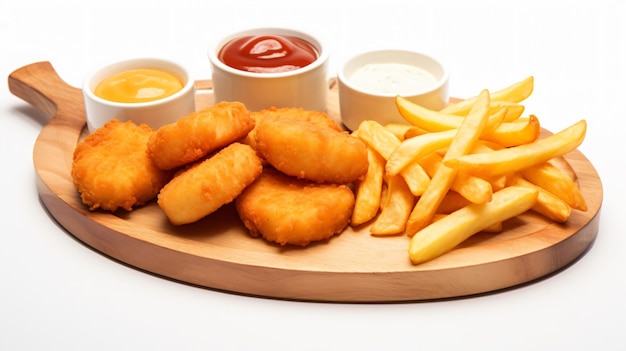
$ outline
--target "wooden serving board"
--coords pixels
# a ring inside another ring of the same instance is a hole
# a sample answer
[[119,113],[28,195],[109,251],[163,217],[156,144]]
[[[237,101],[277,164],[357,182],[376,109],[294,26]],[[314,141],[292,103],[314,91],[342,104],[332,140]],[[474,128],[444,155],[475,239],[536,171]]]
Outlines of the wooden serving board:
[[[603,193],[600,179],[592,164],[577,150],[565,157],[577,174],[580,187],[589,207],[587,212],[574,211],[566,224],[562,225],[551,222],[538,215],[527,213],[505,223],[506,230],[498,234],[479,233],[448,254],[415,267],[408,259],[409,238],[405,236],[378,238],[369,235],[368,227],[349,228],[331,239],[305,248],[281,247],[250,236],[239,220],[233,205],[228,205],[197,223],[180,227],[171,226],[158,206],[152,203],[128,213],[90,212],[81,202],[70,176],[73,151],[86,125],[83,100],[81,90],[67,85],[48,62],[39,62],[21,68],[9,75],[9,86],[12,93],[38,108],[51,118],[36,140],[33,155],[40,197],[49,211],[61,225],[82,242],[111,257],[143,270],[182,282],[219,290],[266,297],[295,300],[345,302],[373,302],[412,301],[458,297],[484,293],[511,287],[534,280],[559,270],[577,259],[590,247],[597,235]],[[211,104],[211,95],[202,92],[211,85],[209,80],[196,83],[198,108]],[[328,113],[338,119],[338,99],[336,89],[330,82]]]

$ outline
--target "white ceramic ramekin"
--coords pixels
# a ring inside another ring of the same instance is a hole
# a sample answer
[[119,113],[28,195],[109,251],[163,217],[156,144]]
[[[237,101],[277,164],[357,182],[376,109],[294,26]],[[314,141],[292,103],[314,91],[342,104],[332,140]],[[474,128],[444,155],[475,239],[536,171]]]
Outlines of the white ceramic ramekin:
[[[116,119],[123,121],[131,120],[137,124],[146,124],[156,129],[166,124],[172,123],[195,110],[195,98],[194,81],[186,68],[179,64],[168,60],[153,58],[137,58],[111,64],[97,70],[88,76],[83,83],[83,93],[84,97],[88,130],[92,132],[101,127],[109,120]],[[94,95],[95,87],[104,79],[118,73],[133,69],[154,69],[166,71],[178,77],[183,82],[183,88],[173,95],[155,101],[131,103],[113,102]]]
[[[444,107],[448,102],[448,89],[449,79],[447,70],[440,62],[431,57],[421,53],[403,50],[380,50],[362,53],[352,57],[340,65],[338,73],[340,111],[343,124],[350,130],[356,130],[363,120],[374,120],[384,125],[391,123],[407,123],[402,117],[396,108],[395,99],[398,94],[429,109],[438,110]],[[352,77],[355,72],[366,65],[375,64],[390,64],[388,63],[414,66],[431,74],[434,80],[430,85],[408,92],[399,94],[376,92],[359,85]]]
[[[297,30],[281,28],[256,28],[238,32],[219,39],[211,45],[208,51],[208,55],[211,66],[213,91],[215,102],[224,101],[239,101],[245,104],[249,110],[256,111],[271,107],[295,107],[325,112],[326,108],[328,89],[328,81],[327,70],[329,54],[327,47],[316,36]],[[227,43],[234,39],[245,36],[255,36],[257,35],[270,35],[293,36],[304,40],[313,45],[318,52],[318,58],[312,63],[304,67],[285,72],[267,73],[250,72],[234,68],[227,65],[218,58],[219,51]]]

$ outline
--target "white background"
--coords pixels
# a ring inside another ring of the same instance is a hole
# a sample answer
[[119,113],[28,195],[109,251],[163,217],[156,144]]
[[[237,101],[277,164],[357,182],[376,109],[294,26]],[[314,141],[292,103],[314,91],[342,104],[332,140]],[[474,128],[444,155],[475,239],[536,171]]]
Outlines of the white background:
[[188,1],[44,1],[26,0],[0,3],[0,76],[7,77],[14,69],[38,61],[50,61],[64,80],[77,87],[91,69],[122,59],[140,56],[171,58],[188,65],[197,79],[211,78],[206,53],[209,42],[238,29],[259,26],[279,26],[303,29],[324,37],[331,49],[331,75],[341,60],[359,51],[384,48],[407,48],[427,53],[441,59],[451,71],[450,93],[461,98],[474,95],[484,88],[495,90],[534,74],[536,90],[525,105],[549,130],[558,131],[584,117],[588,122],[587,138],[580,148],[601,175],[604,193],[599,235],[592,248],[579,260],[558,274],[511,290],[464,299],[404,304],[333,304],[293,302],[241,296],[188,286],[146,274],[100,255],[71,237],[50,217],[38,199],[31,153],[36,138],[46,121],[43,115],[10,93],[6,84],[0,85],[1,198],[0,277],[0,350],[64,349],[69,350],[209,350],[387,350],[400,349],[445,350],[451,349],[506,350],[623,349],[626,320],[626,232],[624,222],[625,181],[624,88],[626,53],[626,13],[617,1],[395,1]]

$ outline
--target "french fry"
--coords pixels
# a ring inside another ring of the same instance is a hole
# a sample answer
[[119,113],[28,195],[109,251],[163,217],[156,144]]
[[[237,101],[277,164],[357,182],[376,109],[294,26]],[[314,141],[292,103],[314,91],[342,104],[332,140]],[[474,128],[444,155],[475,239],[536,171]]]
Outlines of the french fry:
[[[442,148],[448,147],[459,129],[455,128],[428,133],[405,139],[399,145],[391,154],[388,158],[386,166],[386,170],[387,174],[394,175],[398,174],[408,165],[429,153]],[[496,115],[491,115],[484,129],[491,132],[484,132],[480,137],[492,141],[499,141],[520,143],[534,141],[539,134],[539,124],[536,118],[533,119],[532,126],[526,128],[531,122],[526,123],[512,122],[506,124],[514,124],[511,127],[499,128],[506,111],[501,109]],[[453,116],[460,119],[458,126],[462,122],[465,117]]]
[[482,231],[482,232],[491,233],[499,233],[503,231],[504,227],[503,222],[496,222],[498,223],[494,223],[489,226],[484,228]]
[[454,191],[449,191],[444,197],[439,206],[436,213],[441,214],[449,214],[462,208],[472,203],[460,194]]
[[[493,189],[491,183],[486,180],[462,172],[458,172],[450,186],[450,189],[461,195],[472,203],[483,203],[491,200]],[[433,177],[443,160],[442,156],[436,153],[432,153],[420,159],[420,163],[429,176]]]
[[452,129],[447,131],[435,132],[426,134],[407,139],[400,144],[390,155],[385,166],[386,173],[390,175],[396,175],[412,162],[415,162],[428,154],[444,147],[448,147],[457,133],[457,129]]
[[503,149],[487,153],[472,154],[449,158],[444,160],[444,164],[448,167],[461,171],[483,177],[511,174],[549,160],[555,157],[561,156],[576,149],[582,142],[585,136],[586,130],[586,120],[580,120],[580,121],[561,131],[545,138],[539,139],[531,143]]
[[[532,94],[534,87],[534,76],[530,76],[505,88],[491,93],[491,101],[502,101],[519,103],[523,101]],[[441,113],[450,114],[463,115],[461,116],[467,115],[478,97],[473,97],[447,106],[440,110]]]
[[500,109],[492,114],[490,114],[483,131],[483,133],[492,131],[496,129],[503,123],[504,119],[507,115],[508,109],[504,108]]
[[522,171],[522,175],[530,182],[544,189],[565,202],[572,208],[583,211],[587,211],[588,207],[577,185],[568,174],[564,172],[559,168],[548,162],[545,162],[531,167]]
[[[461,116],[443,113],[425,108],[401,96],[396,96],[396,105],[402,117],[412,125],[424,130],[431,132],[435,132],[444,131],[452,129],[458,129],[463,122],[465,116]],[[507,114],[507,108],[498,108],[493,110],[491,114],[485,130],[494,130],[499,124],[503,122]]]
[[531,209],[536,212],[543,215],[552,220],[559,223],[565,223],[571,214],[571,209],[569,205],[562,200],[552,194],[541,187],[534,184],[528,181],[519,175],[514,175],[510,181],[510,185],[527,187],[538,190],[538,195],[536,204]]
[[414,205],[415,199],[404,179],[400,175],[396,176],[388,177],[387,186],[387,192],[382,211],[376,219],[370,229],[370,233],[377,236],[388,235],[394,235],[403,233],[407,219]]
[[555,167],[557,167],[562,173],[563,171],[563,175],[571,181],[576,182],[578,178],[576,173],[575,171],[564,157],[558,157],[551,159],[547,162]]
[[541,130],[539,119],[535,115],[531,115],[527,118],[518,119],[514,121],[501,123],[495,130],[485,132],[481,136],[481,140],[494,142],[504,147],[508,147],[531,143],[539,137]]
[[376,151],[386,160],[390,157],[391,153],[399,146],[401,142],[395,135],[395,134],[377,122],[366,120],[361,123],[356,131],[356,136]]
[[[496,150],[504,148],[501,145],[486,141],[480,139],[475,145],[471,152],[472,153],[481,153],[492,152]],[[498,191],[506,186],[506,182],[507,178],[505,175],[498,175],[489,177],[485,176],[480,178],[490,183],[492,188],[492,192]]]
[[521,117],[525,110],[525,106],[519,103],[514,102],[502,101],[493,101],[492,99],[490,107],[490,115],[492,115],[500,109],[506,109],[506,113],[504,117],[503,122],[511,122]]
[[415,126],[407,124],[395,123],[385,124],[384,128],[391,132],[401,141],[405,140],[407,137],[411,137],[419,135],[428,133],[428,132]]
[[[504,231],[504,222],[512,217],[531,210],[559,224],[568,221],[573,209],[586,210],[587,206],[576,182],[576,173],[562,156],[581,145],[586,133],[586,121],[582,120],[553,135],[540,139],[541,128],[538,117],[532,115],[522,118],[525,108],[520,102],[526,99],[533,91],[534,78],[532,76],[494,93],[484,90],[475,97],[452,104],[440,111],[430,110],[397,96],[395,105],[409,124],[389,124],[384,127],[376,122],[364,121],[353,134],[367,144],[370,152],[379,156],[369,172],[375,173],[375,186],[367,185],[368,179],[356,183],[357,200],[352,225],[373,221],[369,234],[375,236],[389,236],[403,233],[410,236],[409,257],[412,264],[420,264],[446,253],[471,236],[480,231],[494,233]],[[374,200],[364,199],[371,193]]]
[[484,179],[470,175],[464,172],[457,172],[456,176],[451,186],[451,190],[458,192],[471,202],[479,204],[487,202],[491,200],[493,192],[493,189],[491,183]]
[[450,114],[446,114],[426,108],[407,99],[401,96],[397,96],[395,100],[396,106],[401,116],[410,124],[431,132],[436,131],[441,131],[458,128],[458,127],[462,121],[463,117]]
[[[497,222],[499,223],[495,223],[492,225],[483,229],[482,231],[484,232],[493,233],[498,233],[502,231],[503,230],[503,226],[502,222]],[[435,222],[448,216],[446,215],[448,214],[443,214],[437,213],[433,218],[433,222]]]
[[486,228],[514,217],[532,208],[536,203],[538,194],[537,190],[525,187],[511,186],[494,193],[492,201],[484,204],[472,204],[452,213],[441,219],[428,225],[416,233],[411,239],[409,249],[409,259],[415,265],[431,260],[448,252],[470,237]]
[[368,170],[364,178],[356,183],[355,188],[356,198],[351,220],[351,225],[356,226],[365,223],[373,219],[378,213],[381,206],[381,200],[383,184],[384,168],[385,160],[375,151],[368,147],[368,162],[369,160]]
[[459,128],[446,153],[442,164],[430,181],[424,192],[419,198],[408,220],[406,227],[406,234],[412,236],[421,229],[428,225],[443,198],[448,191],[456,175],[457,171],[445,165],[446,158],[454,158],[453,159],[466,154],[471,150],[481,134],[487,121],[490,101],[490,96],[488,90],[483,90],[479,96],[467,117]]
[[447,217],[448,214],[436,213],[433,217],[432,222],[435,222],[446,217]]
[[441,154],[438,152],[433,152],[420,158],[419,162],[422,166],[422,167],[432,179],[433,175],[434,176],[437,170],[440,166],[443,160],[443,156],[445,153]]
[[494,142],[483,140],[479,140],[475,145],[471,152],[469,153],[473,154],[476,153],[491,152],[497,150],[499,150],[505,148],[501,145]]
[[404,138],[405,140],[410,138],[428,133],[428,131],[426,131],[416,126],[409,126],[411,127],[405,131]]
[[[390,131],[378,123],[373,121],[363,121],[357,130],[355,135],[375,150],[387,161],[393,152],[402,142]],[[403,169],[400,173],[415,196],[418,196],[422,194],[430,181],[430,179],[427,174],[418,163],[413,163]]]
[[505,187],[507,181],[507,177],[503,175],[499,175],[501,176],[485,177],[481,177],[479,178],[491,183],[492,193],[497,191]]
[[421,196],[424,192],[431,180],[427,173],[419,163],[415,162],[410,164],[401,171],[400,174],[406,182],[409,188],[414,196]]

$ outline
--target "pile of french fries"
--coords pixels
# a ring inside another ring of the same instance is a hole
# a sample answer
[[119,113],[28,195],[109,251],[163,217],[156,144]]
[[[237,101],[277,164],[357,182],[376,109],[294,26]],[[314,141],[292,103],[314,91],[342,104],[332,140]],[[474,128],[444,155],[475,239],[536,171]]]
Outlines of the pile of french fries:
[[374,121],[365,121],[352,133],[368,146],[369,168],[367,176],[356,185],[356,203],[351,222],[354,227],[371,221],[370,232],[373,236],[410,235],[409,258],[413,264],[419,264],[433,259],[448,252],[471,236],[482,231],[497,232],[502,230],[504,221],[530,210],[534,211],[556,222],[565,223],[574,209],[586,212],[587,206],[576,182],[576,175],[562,156],[576,149],[583,141],[586,131],[586,123],[584,119],[550,136],[540,137],[541,127],[537,116],[523,117],[525,106],[521,103],[532,94],[535,79],[531,76],[493,93],[483,89],[478,96],[451,104],[440,111],[429,110],[399,96],[395,99],[397,108],[408,124],[393,124],[384,126]]

